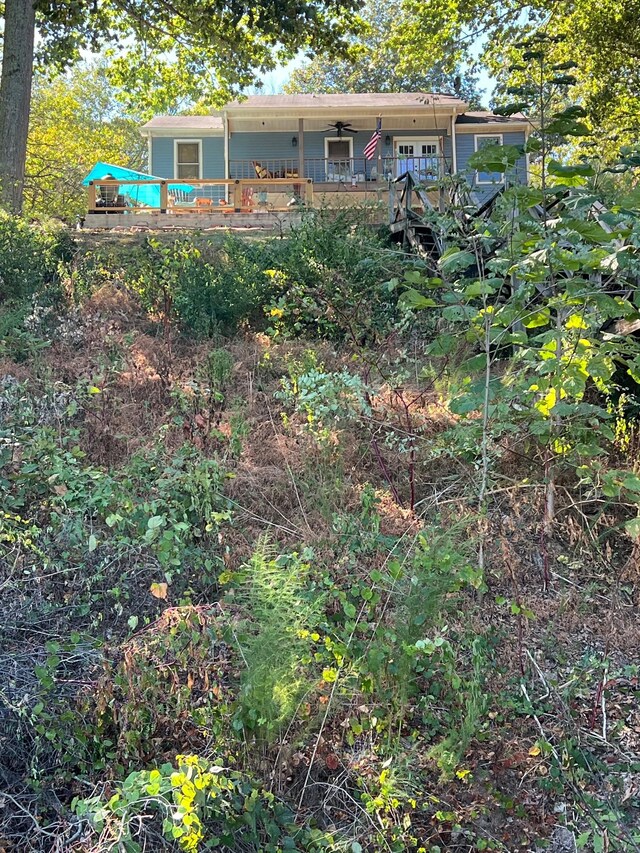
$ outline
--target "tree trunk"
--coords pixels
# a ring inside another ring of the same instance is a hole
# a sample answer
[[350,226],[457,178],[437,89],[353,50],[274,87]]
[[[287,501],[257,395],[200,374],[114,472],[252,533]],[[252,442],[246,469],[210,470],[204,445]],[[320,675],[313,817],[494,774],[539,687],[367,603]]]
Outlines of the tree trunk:
[[4,37],[0,91],[0,206],[12,213],[20,214],[22,206],[34,58],[35,16],[33,0],[5,0]]

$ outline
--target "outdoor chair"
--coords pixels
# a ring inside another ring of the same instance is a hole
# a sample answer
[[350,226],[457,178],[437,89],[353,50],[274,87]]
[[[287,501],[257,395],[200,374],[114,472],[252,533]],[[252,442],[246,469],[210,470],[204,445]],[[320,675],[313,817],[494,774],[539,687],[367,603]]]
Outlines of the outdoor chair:
[[271,179],[276,177],[258,161],[252,161],[252,164],[256,173],[257,177],[262,180],[265,179]]
[[[108,185],[97,183],[96,186],[97,192],[96,207],[109,208],[118,208],[127,206],[125,196],[119,193],[120,187],[114,184]],[[104,180],[113,180],[111,175],[105,175]]]

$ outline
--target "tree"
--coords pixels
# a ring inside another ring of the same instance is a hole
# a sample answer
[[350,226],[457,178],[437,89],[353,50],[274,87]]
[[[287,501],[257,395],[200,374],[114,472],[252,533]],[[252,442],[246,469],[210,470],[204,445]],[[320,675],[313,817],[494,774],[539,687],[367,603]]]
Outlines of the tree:
[[139,133],[140,117],[125,110],[118,100],[119,91],[108,81],[106,62],[94,64],[81,63],[70,73],[50,79],[37,74],[34,80],[28,141],[24,191],[24,211],[31,216],[55,216],[69,220],[84,213],[85,205],[81,182],[96,161],[100,160],[137,169],[145,169],[147,156],[146,143]]
[[33,56],[35,33],[35,13],[32,0],[5,0],[4,30],[2,68],[0,83],[0,205],[17,212],[21,209],[33,68]]
[[421,58],[415,62],[403,62],[401,58],[404,50],[401,38],[404,13],[401,1],[390,5],[377,0],[368,0],[361,13],[367,24],[367,30],[352,38],[350,54],[338,60],[326,55],[319,55],[293,72],[285,87],[286,92],[320,92],[333,93],[434,91],[454,92],[456,77],[461,77],[460,95],[473,106],[479,106],[481,99],[475,76],[470,73],[461,74],[456,66],[446,69],[437,61],[425,61]]
[[[498,4],[490,0],[426,0],[405,0],[405,16],[401,31],[397,27],[391,39],[403,45],[399,71],[429,61],[434,54],[440,57],[446,70],[451,70],[463,61],[473,61],[479,42],[483,45],[479,59],[497,79],[499,95],[514,83],[511,58],[514,46],[539,31],[552,39],[558,38],[548,56],[550,64],[577,61],[580,65],[575,71],[576,85],[571,94],[585,109],[592,129],[597,130],[600,148],[607,136],[618,136],[617,142],[637,140],[640,124],[640,0],[605,0],[595,3],[590,0],[568,0],[559,4],[553,0],[505,0]],[[607,155],[613,160],[618,146],[611,145]]]
[[[240,0],[67,0],[53,3],[48,0],[5,0],[2,75],[0,82],[0,205],[19,213],[22,203],[27,137],[34,59],[38,65],[63,69],[77,62],[84,48],[102,52],[109,61],[109,76],[140,109],[151,112],[179,99],[207,99],[209,103],[224,103],[256,79],[257,75],[294,56],[298,50],[339,51],[345,47],[347,36],[362,24],[356,13],[362,0],[259,0],[249,7]],[[39,35],[36,57],[34,51],[36,27]]]

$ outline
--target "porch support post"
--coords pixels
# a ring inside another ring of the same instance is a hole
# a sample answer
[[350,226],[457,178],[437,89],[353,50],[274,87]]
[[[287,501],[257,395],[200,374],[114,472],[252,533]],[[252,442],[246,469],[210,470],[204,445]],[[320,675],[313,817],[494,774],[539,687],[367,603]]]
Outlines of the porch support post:
[[168,203],[168,183],[165,179],[160,182],[160,213],[165,214],[167,213]]
[[94,182],[90,180],[88,187],[88,213],[96,213],[96,188]]
[[299,162],[298,173],[300,178],[306,177],[304,170],[304,119],[299,117],[298,124],[298,146]]
[[[229,121],[227,112],[225,111],[223,115],[224,145],[224,175],[226,181],[230,178],[229,155]],[[225,201],[229,202],[228,193],[228,185],[225,185]]]
[[451,133],[452,155],[452,173],[457,175],[457,162],[456,139],[456,124],[457,114],[454,110],[451,120]]

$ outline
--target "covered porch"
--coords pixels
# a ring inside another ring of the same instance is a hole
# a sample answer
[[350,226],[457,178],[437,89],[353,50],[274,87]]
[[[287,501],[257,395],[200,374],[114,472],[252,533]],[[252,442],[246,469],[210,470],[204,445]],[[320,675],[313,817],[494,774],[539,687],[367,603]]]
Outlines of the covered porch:
[[[298,158],[284,157],[261,157],[257,155],[249,159],[233,159],[229,161],[230,178],[246,180],[257,177],[263,180],[274,178],[301,178],[312,181],[317,190],[325,192],[338,191],[337,185],[346,184],[361,191],[388,186],[389,182],[408,171],[418,174],[423,182],[435,182],[451,169],[445,157],[435,152],[419,152],[397,156],[381,155],[370,160],[364,157],[336,156],[335,145],[330,147],[328,156],[320,158],[304,158],[301,162]],[[348,142],[344,141],[346,149]]]

